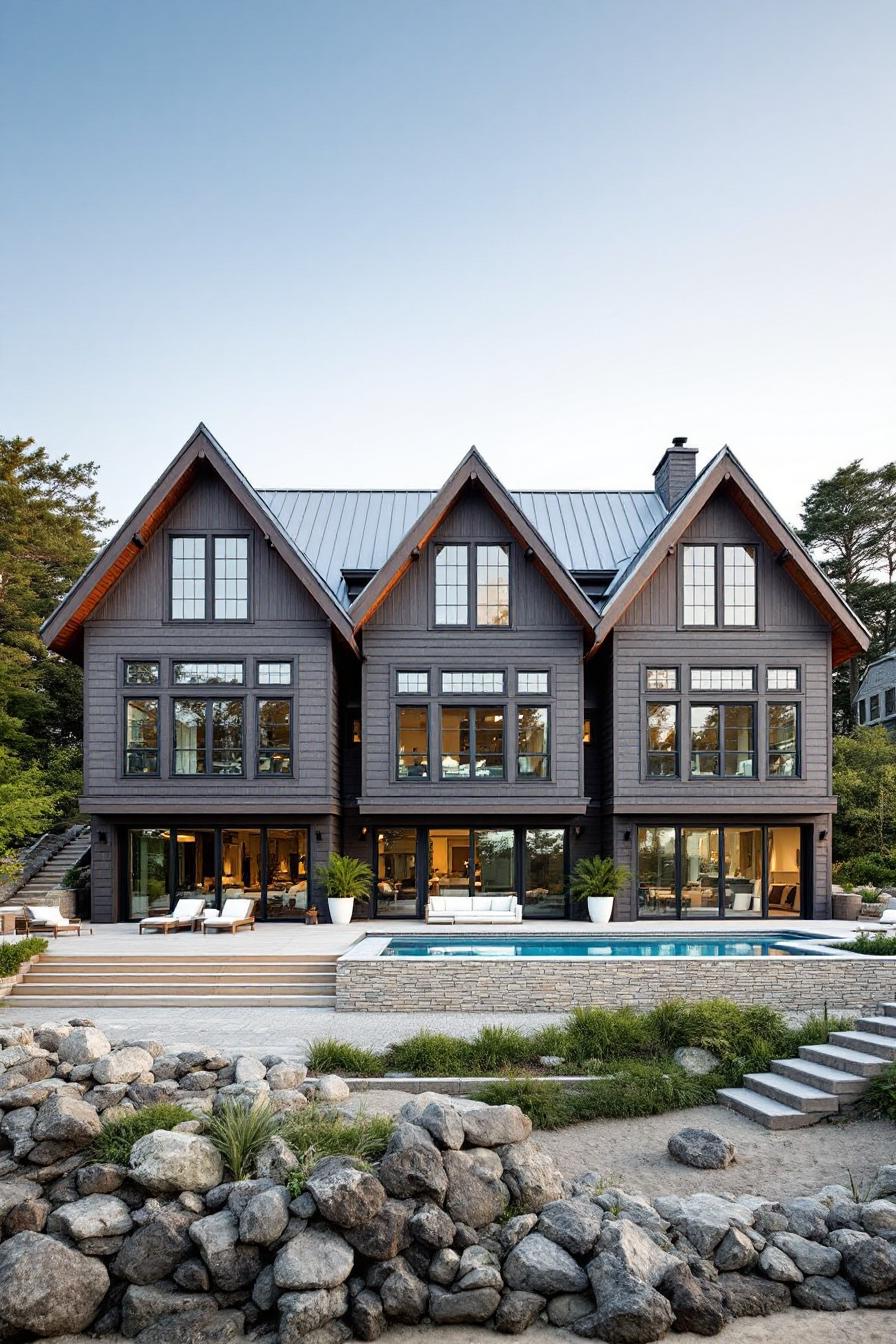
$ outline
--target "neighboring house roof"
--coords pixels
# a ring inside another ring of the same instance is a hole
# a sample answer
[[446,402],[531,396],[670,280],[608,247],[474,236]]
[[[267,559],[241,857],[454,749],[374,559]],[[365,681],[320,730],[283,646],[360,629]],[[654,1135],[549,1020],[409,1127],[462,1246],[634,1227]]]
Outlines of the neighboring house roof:
[[725,447],[711,460],[660,523],[628,566],[620,570],[602,598],[595,648],[602,643],[629,606],[716,491],[722,488],[732,497],[756,532],[775,552],[780,565],[832,627],[832,658],[834,667],[863,651],[871,640],[868,631],[787,524],[783,520],[729,448]]
[[896,647],[869,665],[860,683],[854,702],[861,698],[896,686]]
[[349,610],[356,630],[360,629],[376,610],[417,557],[460,497],[471,488],[481,492],[560,598],[586,628],[589,643],[593,638],[595,607],[541,535],[475,448],[471,448],[361,593],[352,603]]
[[[290,490],[264,489],[257,491],[294,542],[347,609],[350,604],[343,571],[375,571],[381,568],[438,492],[434,490]],[[667,510],[655,491],[629,492],[569,491],[507,491],[564,567],[573,572],[615,571],[638,552]]]

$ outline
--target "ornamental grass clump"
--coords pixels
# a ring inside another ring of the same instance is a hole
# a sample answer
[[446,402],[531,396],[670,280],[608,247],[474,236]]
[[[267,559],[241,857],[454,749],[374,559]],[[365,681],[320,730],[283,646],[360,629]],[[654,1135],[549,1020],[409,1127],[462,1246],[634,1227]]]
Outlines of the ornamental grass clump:
[[549,1130],[561,1128],[573,1123],[569,1095],[559,1083],[547,1080],[528,1078],[511,1078],[484,1085],[475,1092],[475,1099],[491,1105],[516,1105],[531,1119],[534,1129]]
[[287,1117],[280,1126],[279,1133],[299,1160],[299,1165],[289,1178],[288,1185],[293,1197],[302,1191],[308,1175],[316,1164],[326,1157],[345,1156],[366,1164],[375,1161],[384,1154],[395,1123],[391,1116],[360,1113],[351,1119],[312,1103]]
[[207,1134],[237,1181],[246,1179],[253,1175],[258,1154],[268,1141],[280,1128],[278,1117],[271,1111],[269,1103],[263,1099],[258,1099],[250,1107],[236,1099],[224,1101],[220,1110],[208,1120]]
[[465,1070],[470,1074],[482,1074],[499,1073],[507,1069],[521,1068],[537,1064],[539,1054],[534,1037],[528,1037],[517,1029],[504,1026],[484,1026],[470,1042],[462,1042],[462,1053],[465,1059]]
[[384,1070],[382,1058],[377,1052],[331,1038],[325,1038],[314,1043],[309,1051],[307,1065],[311,1072],[320,1075],[331,1073],[360,1077],[373,1077],[380,1076]]
[[158,1130],[173,1130],[178,1124],[196,1119],[191,1112],[176,1103],[160,1103],[144,1107],[127,1116],[114,1117],[103,1122],[102,1130],[90,1147],[90,1157],[94,1161],[127,1166],[132,1147],[141,1137]]
[[464,1042],[446,1034],[424,1030],[404,1040],[395,1043],[388,1048],[384,1056],[385,1069],[391,1072],[406,1073],[423,1077],[462,1075],[465,1069]]

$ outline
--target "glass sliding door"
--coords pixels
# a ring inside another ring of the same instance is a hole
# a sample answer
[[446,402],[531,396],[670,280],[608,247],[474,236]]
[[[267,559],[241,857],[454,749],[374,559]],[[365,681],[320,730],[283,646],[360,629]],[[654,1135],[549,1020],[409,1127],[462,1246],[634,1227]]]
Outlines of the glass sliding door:
[[268,827],[266,834],[266,917],[273,920],[301,918],[308,907],[308,830],[304,828],[282,828]]
[[720,835],[719,828],[683,827],[681,833],[681,917],[709,918],[719,915],[719,857]]
[[167,913],[171,907],[168,860],[170,832],[164,829],[130,829],[127,833],[127,918],[136,919]]
[[566,915],[565,833],[563,829],[531,829],[524,832],[524,893],[523,918],[562,918]]
[[638,828],[638,917],[676,917],[677,911],[676,868],[676,833],[674,827],[657,827],[651,826]]
[[769,826],[768,831],[768,917],[798,918],[801,914],[802,896],[801,831],[800,826]]
[[470,895],[470,832],[466,829],[429,830],[429,895]]
[[175,897],[204,897],[207,906],[217,906],[216,877],[216,832],[212,828],[190,828],[177,830],[175,842]]
[[516,895],[514,831],[510,829],[474,831],[473,895]]
[[387,918],[414,918],[417,913],[417,874],[416,867],[417,835],[416,828],[395,828],[377,832],[377,856],[376,889],[374,911],[375,916]]
[[762,831],[760,827],[725,827],[723,834],[724,871],[723,914],[737,918],[762,917],[763,861]]
[[249,897],[256,905],[260,901],[262,888],[261,877],[261,829],[237,829],[223,828],[221,839],[221,882],[222,900],[232,897]]

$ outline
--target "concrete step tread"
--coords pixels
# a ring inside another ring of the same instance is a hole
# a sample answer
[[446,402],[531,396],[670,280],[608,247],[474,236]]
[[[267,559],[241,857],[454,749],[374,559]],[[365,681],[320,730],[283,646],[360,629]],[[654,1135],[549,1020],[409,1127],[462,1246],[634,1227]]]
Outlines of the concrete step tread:
[[822,1089],[840,1094],[864,1091],[869,1086],[869,1080],[859,1075],[825,1065],[810,1059],[799,1058],[786,1060],[771,1060],[771,1070],[783,1077],[791,1077],[797,1074],[799,1079],[812,1079],[814,1083],[822,1085]]
[[[228,996],[189,996],[190,1007],[237,1007],[250,1006],[335,1008],[335,996],[299,995],[272,996],[263,994],[247,994]],[[53,997],[38,996],[14,989],[10,997],[15,999],[16,1004],[35,1006],[52,1006],[57,1009],[62,1006],[80,1007],[97,1003],[96,997],[72,995],[61,1000]],[[183,995],[147,995],[143,996],[111,996],[102,1000],[103,1006],[181,1006],[184,1002]]]
[[870,1015],[857,1019],[856,1028],[863,1032],[867,1031],[886,1036],[896,1036],[896,1017],[883,1015],[879,1016]]
[[743,1081],[745,1085],[756,1091],[763,1091],[768,1088],[773,1099],[786,1104],[793,1104],[795,1109],[838,1110],[839,1102],[837,1096],[831,1093],[781,1074],[770,1072],[745,1074]]
[[799,1047],[799,1053],[802,1058],[829,1064],[835,1067],[841,1066],[846,1072],[853,1072],[865,1076],[881,1071],[885,1065],[885,1061],[880,1056],[835,1045],[807,1045]]
[[854,1047],[867,1053],[882,1056],[896,1056],[896,1040],[877,1033],[858,1031],[845,1031],[831,1033],[828,1044],[842,1046],[849,1049]]
[[817,1122],[820,1118],[819,1114],[805,1113],[745,1087],[719,1089],[716,1095],[721,1104],[727,1105],[735,1109],[771,1129],[787,1129],[807,1127]]

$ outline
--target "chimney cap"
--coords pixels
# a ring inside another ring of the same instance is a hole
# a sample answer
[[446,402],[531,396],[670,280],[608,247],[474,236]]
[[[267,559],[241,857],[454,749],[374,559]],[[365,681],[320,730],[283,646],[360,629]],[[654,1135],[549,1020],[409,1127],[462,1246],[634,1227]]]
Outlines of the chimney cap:
[[684,447],[687,443],[687,436],[673,436],[672,441],[672,446],[678,448]]

